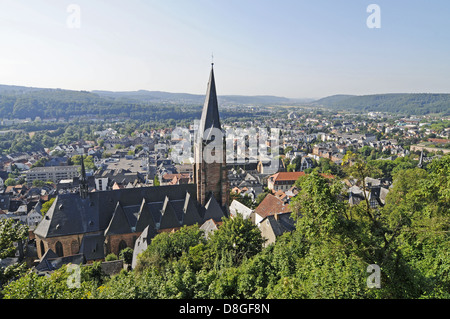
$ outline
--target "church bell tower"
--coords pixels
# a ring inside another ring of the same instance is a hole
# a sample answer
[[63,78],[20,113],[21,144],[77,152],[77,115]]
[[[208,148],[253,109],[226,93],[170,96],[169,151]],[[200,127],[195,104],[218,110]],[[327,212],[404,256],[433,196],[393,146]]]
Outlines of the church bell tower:
[[226,149],[225,134],[221,127],[218,106],[214,74],[214,64],[212,63],[209,81],[204,105],[194,144],[194,181],[197,186],[197,201],[203,206],[213,197],[221,207],[227,209],[229,198],[228,178],[226,164]]

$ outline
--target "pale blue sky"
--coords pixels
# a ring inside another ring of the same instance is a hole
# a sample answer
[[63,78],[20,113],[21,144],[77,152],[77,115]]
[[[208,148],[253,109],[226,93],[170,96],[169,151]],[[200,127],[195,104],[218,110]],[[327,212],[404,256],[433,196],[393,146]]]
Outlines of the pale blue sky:
[[[205,94],[212,52],[214,56],[217,89],[219,94],[274,95],[296,98],[317,98],[335,94],[366,94],[400,92],[450,92],[450,0],[398,0],[327,0],[291,1],[281,0],[43,0],[0,0],[0,84],[8,84],[81,90],[107,90],[126,91],[142,89]],[[381,7],[381,29],[369,29],[365,23],[370,14],[366,12],[367,6],[373,3]],[[81,10],[80,29],[70,29],[67,24],[68,14],[67,9],[70,4],[77,4]]]

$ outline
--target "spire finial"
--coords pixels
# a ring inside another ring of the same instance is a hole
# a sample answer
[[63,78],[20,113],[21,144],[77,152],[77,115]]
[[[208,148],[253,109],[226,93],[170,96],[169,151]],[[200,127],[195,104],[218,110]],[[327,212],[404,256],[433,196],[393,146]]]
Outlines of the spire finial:
[[211,57],[211,65],[213,68],[214,64],[214,56],[212,52]]

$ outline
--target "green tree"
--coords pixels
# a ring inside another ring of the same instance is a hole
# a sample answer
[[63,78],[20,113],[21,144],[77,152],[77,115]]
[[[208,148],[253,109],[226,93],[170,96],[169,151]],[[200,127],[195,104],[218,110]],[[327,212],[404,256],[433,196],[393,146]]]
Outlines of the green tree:
[[4,185],[8,187],[9,186],[15,186],[16,184],[16,182],[15,178],[11,178],[11,177],[7,179],[6,180],[4,183]]
[[117,254],[116,256],[114,253],[112,253],[108,254],[105,258],[105,261],[114,261],[118,260]]
[[133,253],[133,249],[129,247],[126,248],[120,251],[119,256],[120,259],[125,260],[123,261],[127,264],[131,264],[132,263]]
[[[14,244],[19,242],[23,242],[27,239],[28,235],[28,228],[21,224],[17,223],[12,219],[9,218],[5,219],[0,219],[0,259],[2,259],[15,256],[16,248]],[[26,269],[25,263],[19,263],[6,267],[0,267],[0,292],[3,285],[9,281],[16,278],[24,273]]]
[[249,219],[245,219],[239,214],[233,218],[223,218],[223,224],[209,238],[208,244],[211,248],[213,253],[218,259],[229,258],[233,265],[237,265],[245,259],[255,255],[261,251],[265,240],[261,235],[260,230]]
[[197,224],[193,226],[184,226],[176,232],[170,233],[164,232],[155,236],[146,250],[139,256],[136,268],[137,271],[141,271],[148,267],[156,267],[157,269],[161,269],[171,261],[180,258],[182,254],[188,252],[190,248],[202,243],[206,243],[203,233]]
[[[96,166],[95,166],[93,157],[91,156],[83,156],[85,168],[88,170],[95,170]],[[74,155],[70,160],[69,164],[72,165],[81,165],[81,155]]]
[[158,177],[156,174],[153,181],[153,186],[160,186],[160,182]]
[[44,217],[45,215],[53,204],[56,198],[52,198],[43,204],[42,205],[41,212]]

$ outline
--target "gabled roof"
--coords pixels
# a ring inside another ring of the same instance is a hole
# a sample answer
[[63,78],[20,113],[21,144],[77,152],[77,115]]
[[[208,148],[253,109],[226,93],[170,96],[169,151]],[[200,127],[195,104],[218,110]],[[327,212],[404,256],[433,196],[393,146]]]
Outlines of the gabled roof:
[[201,218],[197,208],[191,195],[189,192],[186,192],[186,197],[184,201],[183,212],[184,212],[183,223],[185,225],[193,225],[198,223],[199,225],[202,221],[202,218]]
[[268,216],[268,215],[272,215],[276,213],[290,213],[291,211],[289,204],[285,204],[285,202],[281,199],[271,194],[267,194],[263,201],[261,202],[255,210],[255,213],[264,218]]
[[52,249],[48,249],[43,256],[42,256],[38,265],[36,265],[35,270],[39,272],[46,271],[51,271],[60,268],[64,264],[70,263],[75,264],[82,264],[86,261],[82,254],[78,254],[64,257],[59,257]]
[[[196,193],[196,184],[180,184],[180,185],[144,187],[128,189],[124,189],[89,193],[86,199],[82,199],[79,194],[71,193],[58,195],[54,203],[40,223],[36,228],[35,234],[42,238],[47,238],[87,233],[103,232],[111,225],[111,220],[119,202],[126,218],[122,219],[127,221],[128,227],[132,227],[136,226],[138,219],[148,215],[147,207],[155,224],[161,221],[161,211],[165,199],[168,195],[172,201],[184,201],[187,192],[191,193],[195,203]],[[140,213],[140,209],[143,199],[146,199],[145,214]],[[142,230],[149,224],[140,226]],[[181,204],[180,217],[183,213]],[[146,220],[151,224],[151,219]],[[111,230],[115,229],[115,225]]]
[[144,230],[147,227],[156,228],[156,225],[152,215],[149,207],[146,202],[145,198],[143,198],[142,201],[138,214],[138,217],[136,225],[136,232],[140,232]]
[[119,201],[118,203],[117,201],[116,208],[109,224],[104,233],[104,236],[114,235],[121,234],[129,233],[131,232],[131,228],[128,221],[127,217]]
[[212,219],[217,222],[221,222],[223,217],[226,217],[222,209],[218,203],[214,196],[211,196],[209,200],[205,206],[205,214],[203,218],[204,221],[211,219]]
[[54,259],[59,257],[52,249],[48,249],[41,258],[40,260],[41,262],[47,259]]
[[283,214],[269,215],[264,218],[261,222],[267,221],[275,236],[279,236],[286,232],[290,232],[294,230],[295,230],[295,221],[291,218],[291,214],[289,213],[281,213]]
[[181,226],[181,223],[179,219],[178,219],[175,211],[167,196],[166,196],[161,213],[162,215],[159,229],[163,229],[176,228]]
[[300,177],[305,175],[305,172],[280,172],[268,177],[271,179],[275,182],[276,181],[295,181]]

